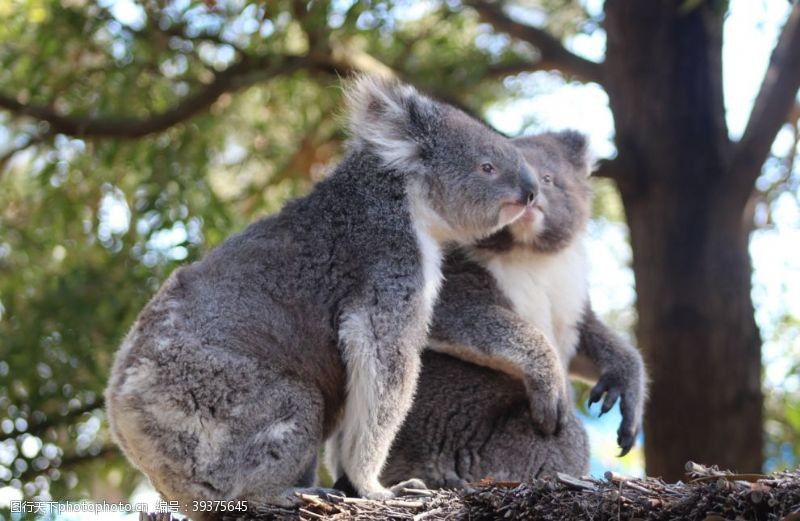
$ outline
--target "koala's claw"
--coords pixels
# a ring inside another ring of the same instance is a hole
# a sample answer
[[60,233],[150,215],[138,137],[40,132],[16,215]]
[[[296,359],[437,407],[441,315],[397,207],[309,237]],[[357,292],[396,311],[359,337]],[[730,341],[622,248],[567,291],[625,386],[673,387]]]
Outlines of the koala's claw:
[[629,453],[641,428],[640,421],[635,419],[636,415],[630,399],[623,395],[621,403],[622,421],[617,433],[617,442],[621,450],[619,457],[624,456]]
[[633,446],[635,441],[635,435],[631,435],[630,433],[624,433],[620,431],[618,433],[617,440],[618,446],[622,449],[617,457],[623,457],[629,453]]
[[[632,415],[623,412],[623,420],[621,425],[617,432],[617,442],[621,450],[619,457],[622,457],[628,454],[635,443],[636,438],[640,430],[640,425],[634,425],[632,419]],[[623,411],[626,409],[623,406]]]
[[617,385],[616,378],[609,375],[603,375],[599,380],[595,386],[591,389],[588,404],[589,406],[600,401],[604,394],[605,396],[601,409],[600,416],[610,411],[621,395],[621,388]]
[[601,409],[601,415],[606,413],[610,411],[619,398],[620,394],[619,389],[613,388],[608,391],[604,400]]

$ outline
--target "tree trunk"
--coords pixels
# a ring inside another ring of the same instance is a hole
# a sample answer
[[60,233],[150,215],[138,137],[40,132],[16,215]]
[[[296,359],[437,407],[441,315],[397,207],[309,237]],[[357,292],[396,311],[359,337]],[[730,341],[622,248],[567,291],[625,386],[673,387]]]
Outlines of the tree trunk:
[[616,179],[623,199],[634,253],[633,264],[637,286],[638,340],[647,361],[652,383],[645,425],[647,474],[673,480],[683,478],[684,464],[689,459],[743,472],[760,470],[762,462],[762,397],[760,385],[760,340],[752,309],[748,240],[749,226],[744,209],[744,198],[730,192],[732,146],[727,134],[722,93],[721,56],[724,1],[708,1],[684,10],[685,0],[607,0],[605,8],[608,39],[605,83],[615,120],[619,171]]

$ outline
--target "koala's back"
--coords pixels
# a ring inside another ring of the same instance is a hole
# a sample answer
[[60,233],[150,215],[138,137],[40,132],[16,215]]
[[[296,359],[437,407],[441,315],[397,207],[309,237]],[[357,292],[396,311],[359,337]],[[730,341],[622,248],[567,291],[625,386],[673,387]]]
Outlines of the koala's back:
[[[312,200],[288,206],[281,214],[254,223],[242,232],[229,238],[200,261],[177,269],[141,313],[118,353],[109,388],[111,392],[125,390],[128,376],[134,369],[151,363],[154,371],[139,371],[142,377],[161,381],[180,377],[169,373],[173,368],[212,365],[219,359],[242,357],[257,359],[262,357],[270,360],[270,370],[290,372],[305,381],[334,380],[324,388],[333,388],[343,381],[344,370],[336,348],[333,311],[330,302],[344,299],[354,288],[342,283],[331,284],[325,278],[336,279],[329,252],[321,253],[316,245],[330,241],[330,224],[311,228],[307,207],[316,202]],[[332,394],[324,397],[334,408],[340,404],[341,397]],[[309,364],[298,364],[296,360],[307,360]]]
[[503,373],[462,361],[448,355],[427,351],[423,355],[423,367],[413,408],[396,439],[382,478],[388,482],[406,475],[424,476],[429,487],[456,487],[488,477],[516,480],[562,472],[578,475],[586,473],[589,453],[587,436],[578,418],[570,411],[565,427],[555,436],[545,437],[535,431],[525,390],[522,382]]
[[[267,469],[283,468],[308,476],[319,443],[334,429],[345,402],[346,372],[338,346],[339,310],[352,299],[362,298],[373,277],[384,277],[385,266],[402,265],[403,272],[397,276],[398,308],[413,306],[413,299],[402,300],[403,291],[412,294],[420,283],[414,277],[418,252],[405,203],[403,181],[383,175],[379,180],[356,158],[341,164],[338,173],[320,184],[310,195],[288,204],[280,214],[257,222],[211,251],[203,260],[176,270],[141,313],[117,352],[106,394],[111,432],[130,460],[148,475],[162,496],[187,502],[199,498],[264,497],[269,494],[259,488],[276,480]],[[375,232],[376,212],[380,212],[380,228]]]
[[[177,269],[139,316],[128,338],[121,348],[115,366],[126,367],[143,359],[155,361],[157,367],[179,362],[181,357],[214,357],[217,350],[233,356],[263,356],[269,359],[271,369],[291,373],[305,381],[318,382],[327,401],[334,405],[341,403],[341,391],[327,393],[328,388],[343,388],[344,371],[337,347],[338,312],[371,283],[370,277],[385,276],[380,271],[394,259],[405,267],[408,275],[416,270],[407,260],[417,258],[416,245],[405,206],[403,181],[368,175],[375,166],[359,158],[351,158],[340,166],[332,177],[322,182],[307,196],[291,202],[278,214],[252,224],[242,232],[229,238],[200,261]],[[416,281],[399,278],[398,293],[415,291]],[[382,229],[375,232],[375,198],[382,201],[380,221]]]

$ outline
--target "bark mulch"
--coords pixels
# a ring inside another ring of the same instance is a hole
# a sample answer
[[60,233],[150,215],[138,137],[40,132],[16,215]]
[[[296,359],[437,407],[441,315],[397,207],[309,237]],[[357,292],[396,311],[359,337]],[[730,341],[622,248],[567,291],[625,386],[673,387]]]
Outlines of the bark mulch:
[[[607,472],[604,479],[576,478],[565,475],[519,483],[484,480],[465,490],[407,491],[407,495],[386,501],[374,501],[357,498],[302,496],[304,505],[296,509],[272,509],[258,513],[251,512],[239,517],[224,516],[220,519],[248,521],[319,519],[350,521],[373,520],[410,520],[415,521],[524,519],[536,521],[565,520],[706,520],[800,521],[800,470],[769,475],[737,474],[689,462],[686,466],[687,482],[668,483],[656,478],[631,478]],[[144,521],[170,521],[170,514],[143,514],[140,519]]]

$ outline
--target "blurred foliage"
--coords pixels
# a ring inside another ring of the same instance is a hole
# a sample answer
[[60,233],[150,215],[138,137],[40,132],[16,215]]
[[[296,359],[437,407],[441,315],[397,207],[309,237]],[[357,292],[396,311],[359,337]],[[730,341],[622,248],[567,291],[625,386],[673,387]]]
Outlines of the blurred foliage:
[[[251,220],[278,209],[285,200],[306,191],[340,153],[344,135],[341,128],[339,76],[358,70],[373,72],[389,69],[427,91],[481,115],[488,105],[511,94],[500,80],[530,65],[535,50],[492,31],[456,2],[293,2],[109,0],[0,0],[0,95],[7,98],[5,107],[17,103],[80,121],[70,132],[55,119],[24,117],[26,111],[0,113],[0,419],[0,483],[22,490],[26,498],[125,498],[140,479],[110,443],[104,425],[102,394],[114,350],[139,311],[175,265],[193,260]],[[526,13],[561,9],[556,32],[572,32],[585,18],[577,1],[547,1],[525,4]],[[155,133],[134,130],[156,122]]]
[[779,321],[767,342],[779,348],[778,359],[770,364],[773,374],[768,374],[767,379],[776,379],[780,385],[768,386],[765,400],[767,445],[766,450],[767,460],[765,466],[768,470],[793,469],[800,464],[800,318],[786,314]]
[[[765,469],[769,471],[796,468],[800,463],[800,315],[792,286],[780,280],[775,280],[770,288],[766,279],[755,272],[753,296],[757,309],[756,314],[764,341],[764,355],[766,459]],[[800,118],[800,104],[797,104],[772,146],[772,155],[768,158],[756,183],[757,191],[753,198],[754,222],[757,229],[756,238],[787,234],[788,229],[798,236],[800,213]],[[800,275],[800,264],[796,256],[786,255],[792,264],[786,270]]]
[[612,222],[625,223],[625,216],[623,204],[619,193],[610,179],[602,178],[592,178],[592,188],[594,197],[592,204],[592,215],[601,215]]

